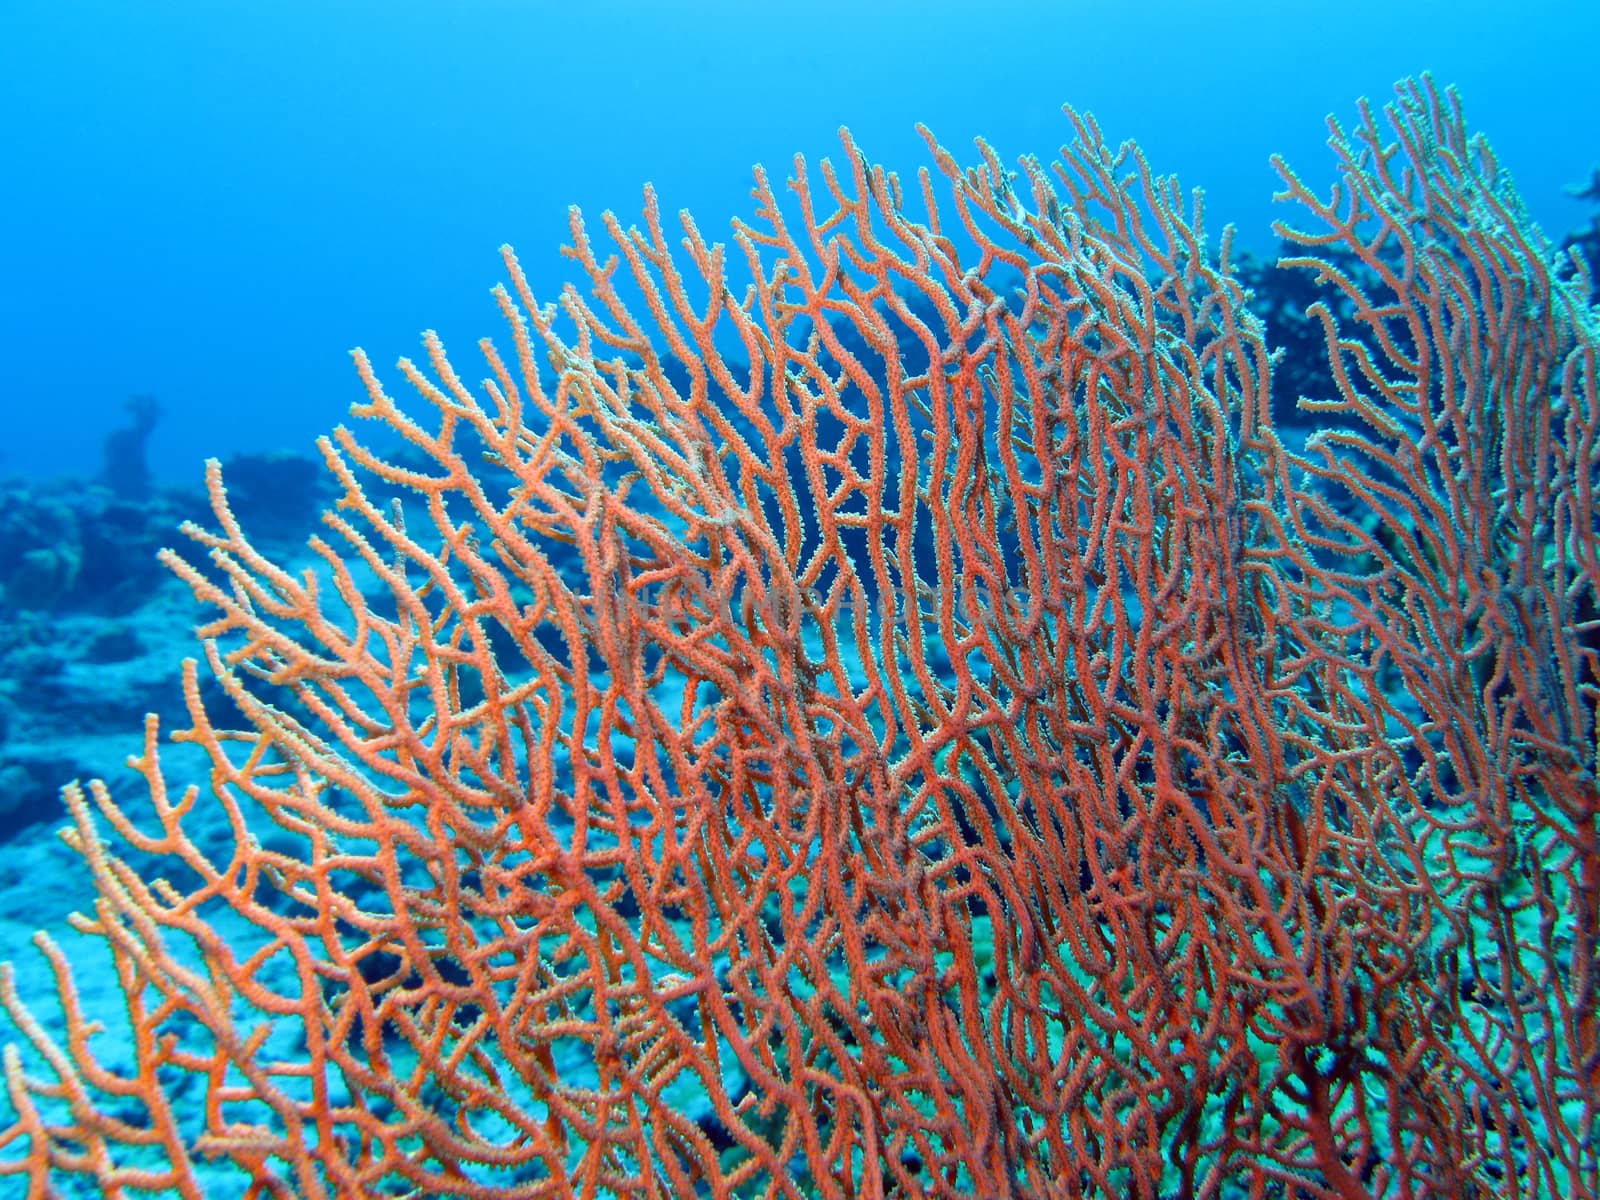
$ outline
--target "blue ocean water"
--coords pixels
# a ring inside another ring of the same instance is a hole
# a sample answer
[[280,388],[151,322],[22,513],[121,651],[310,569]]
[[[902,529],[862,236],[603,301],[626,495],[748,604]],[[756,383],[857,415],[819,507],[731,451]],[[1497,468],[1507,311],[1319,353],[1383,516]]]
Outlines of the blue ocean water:
[[168,481],[197,481],[203,457],[285,447],[304,453],[359,394],[345,351],[359,343],[382,365],[416,348],[418,331],[435,327],[457,346],[500,330],[487,290],[502,274],[495,247],[510,241],[545,296],[572,273],[558,256],[570,204],[636,217],[644,181],[654,182],[667,212],[688,206],[711,237],[750,210],[751,164],[764,162],[781,181],[796,151],[813,159],[837,151],[836,127],[847,123],[870,156],[908,175],[928,158],[913,126],[923,121],[952,149],[982,134],[1006,157],[1051,153],[1067,136],[1060,103],[1093,110],[1112,139],[1138,138],[1156,167],[1206,189],[1210,227],[1236,222],[1244,245],[1271,252],[1271,152],[1284,153],[1310,181],[1328,178],[1324,116],[1353,117],[1356,96],[1386,99],[1394,79],[1426,69],[1462,90],[1473,126],[1487,132],[1546,232],[1556,238],[1587,215],[1562,189],[1585,181],[1600,156],[1600,78],[1581,61],[1600,40],[1600,4],[1542,0],[1513,7],[1490,0],[1357,0],[1334,6],[1246,3],[831,0],[794,4],[513,0],[274,0],[273,4],[221,5],[190,0],[3,0],[0,43],[0,405],[7,421],[0,475],[92,474],[131,394],[157,395],[163,414],[147,444],[151,470]]

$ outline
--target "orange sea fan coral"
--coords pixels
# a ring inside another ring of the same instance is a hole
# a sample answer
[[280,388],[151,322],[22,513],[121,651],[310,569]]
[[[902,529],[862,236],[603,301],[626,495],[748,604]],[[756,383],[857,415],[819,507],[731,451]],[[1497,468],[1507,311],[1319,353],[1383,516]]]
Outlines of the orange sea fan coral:
[[[574,214],[570,253],[589,287],[542,306],[508,251],[510,358],[483,342],[490,378],[471,389],[430,335],[427,366],[400,365],[432,416],[406,414],[358,354],[369,400],[353,412],[399,438],[388,449],[340,428],[322,450],[343,494],[299,575],[256,551],[210,470],[216,528],[188,530],[210,562],[165,558],[217,615],[199,634],[228,706],[204,704],[196,665],[185,674],[191,729],[232,834],[224,848],[192,836],[199,791],[168,794],[151,719],[142,758],[157,827],[137,828],[99,784],[66,793],[99,902],[76,926],[108,944],[129,1004],[130,1054],[102,1066],[61,949],[40,935],[64,992],[65,1029],[45,1029],[1,974],[0,995],[34,1060],[6,1051],[13,1120],[0,1167],[46,1197],[86,1179],[102,1194],[298,1196],[1597,1196],[1595,944],[1600,894],[1595,722],[1597,327],[1449,97],[1422,81],[1333,141],[1342,181],[1328,204],[1285,171],[1287,191],[1317,222],[1290,261],[1354,307],[1345,326],[1322,309],[1337,394],[1306,399],[1330,425],[1293,453],[1267,411],[1271,356],[1223,245],[1213,255],[1177,186],[1075,112],[1061,163],[1009,172],[985,145],[968,169],[939,147],[912,194],[845,139],[844,169],[795,162],[793,214],[758,175],[758,212],[727,247],[706,242],[686,215],[675,247],[652,194],[638,229],[606,216],[607,250]],[[168,874],[155,880],[114,853],[95,816]],[[1329,245],[1355,256],[1361,275],[1309,255]],[[734,292],[731,252],[754,281]]]

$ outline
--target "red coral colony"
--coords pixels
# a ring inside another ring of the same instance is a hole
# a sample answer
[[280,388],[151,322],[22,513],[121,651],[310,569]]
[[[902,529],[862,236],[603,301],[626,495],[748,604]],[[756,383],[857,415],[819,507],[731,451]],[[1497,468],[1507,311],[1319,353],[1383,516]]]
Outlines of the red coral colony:
[[[213,615],[185,677],[190,722],[169,754],[204,752],[210,786],[168,789],[151,717],[141,758],[151,817],[138,820],[98,782],[65,793],[98,901],[74,926],[109,951],[126,1011],[85,1012],[64,947],[38,936],[59,981],[59,1023],[0,976],[0,997],[20,1033],[4,1059],[13,1117],[0,1167],[36,1196],[459,1197],[1600,1197],[1600,1050],[1595,953],[1600,917],[1600,791],[1596,791],[1598,322],[1582,262],[1547,245],[1450,94],[1421,79],[1332,139],[1340,180],[1326,200],[1279,167],[1301,217],[1282,267],[1315,288],[1325,391],[1299,398],[1317,431],[1294,437],[1269,403],[1276,360],[1222,241],[1214,252],[1186,195],[1077,113],[1060,162],[1008,171],[984,144],[969,167],[929,140],[936,169],[902,181],[845,141],[841,165],[796,163],[787,200],[758,174],[756,215],[721,246],[647,201],[642,226],[572,224],[570,255],[586,285],[540,304],[508,250],[509,355],[483,341],[489,378],[469,387],[431,334],[426,365],[399,364],[427,416],[403,409],[359,354],[371,439],[341,427],[321,447],[341,494],[304,572],[268,560],[236,519],[213,466],[213,527],[186,529],[209,558],[165,557]],[[199,808],[226,814],[226,840],[194,835]]]

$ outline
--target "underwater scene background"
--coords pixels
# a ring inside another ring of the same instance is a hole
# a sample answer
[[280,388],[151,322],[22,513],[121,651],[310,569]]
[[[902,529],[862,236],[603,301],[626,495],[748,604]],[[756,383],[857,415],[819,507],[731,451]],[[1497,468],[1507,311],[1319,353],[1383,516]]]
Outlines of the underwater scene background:
[[1600,12],[1593,4],[621,3],[45,3],[0,1],[0,405],[0,960],[7,1089],[0,1099],[0,1196],[1600,1196],[1600,534],[1593,494],[1600,477]]

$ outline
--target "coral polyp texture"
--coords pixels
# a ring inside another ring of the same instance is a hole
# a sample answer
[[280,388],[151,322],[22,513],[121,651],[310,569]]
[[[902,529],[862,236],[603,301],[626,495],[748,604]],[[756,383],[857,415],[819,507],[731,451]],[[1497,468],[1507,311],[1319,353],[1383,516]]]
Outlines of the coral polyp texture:
[[325,1197],[1597,1197],[1600,1112],[1600,792],[1596,792],[1598,322],[1581,264],[1545,243],[1452,95],[1421,79],[1331,137],[1339,181],[1327,198],[1281,167],[1297,253],[1279,265],[1315,281],[1330,391],[1301,398],[1311,436],[1276,429],[1268,400],[1275,359],[1221,244],[1207,242],[1191,198],[1073,111],[1060,161],[1012,171],[982,142],[969,166],[928,139],[934,167],[909,182],[870,164],[847,135],[839,164],[796,162],[786,198],[758,174],[755,215],[723,246],[647,199],[641,225],[571,223],[577,285],[542,304],[508,250],[504,347],[480,342],[488,378],[471,385],[431,334],[404,405],[359,354],[367,398],[321,448],[341,493],[303,571],[259,553],[212,468],[213,523],[166,560],[210,611],[175,751],[204,754],[206,786],[169,787],[148,722],[139,806],[96,784],[66,789],[71,831],[98,895],[75,927],[109,952],[124,1010],[86,1012],[64,947],[40,935],[61,990],[51,1019],[4,974],[0,994],[20,1034],[4,1059],[13,1119],[0,1140],[0,1167],[35,1195]]

